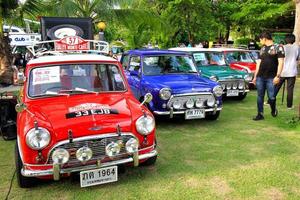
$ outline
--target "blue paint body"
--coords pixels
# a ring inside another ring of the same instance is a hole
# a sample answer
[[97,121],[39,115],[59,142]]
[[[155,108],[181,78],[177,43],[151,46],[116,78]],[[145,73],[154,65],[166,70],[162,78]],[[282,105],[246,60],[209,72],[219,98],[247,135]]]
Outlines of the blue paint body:
[[[157,111],[167,111],[170,109],[162,105],[167,104],[168,100],[162,100],[159,95],[160,89],[165,88],[170,88],[172,95],[184,94],[193,93],[206,93],[208,92],[213,93],[213,88],[219,85],[218,83],[200,75],[199,73],[176,73],[172,74],[150,75],[145,75],[143,72],[143,63],[144,57],[149,56],[165,56],[169,55],[184,56],[190,56],[190,54],[184,52],[168,50],[130,50],[123,54],[121,61],[124,67],[124,56],[129,56],[128,63],[131,56],[141,56],[140,65],[141,67],[138,74],[134,74],[129,71],[125,69],[125,73],[127,77],[130,87],[136,98],[141,101],[146,93],[151,93],[153,96],[153,100],[149,104],[149,108],[152,112]],[[222,107],[222,97],[217,97],[218,107]]]

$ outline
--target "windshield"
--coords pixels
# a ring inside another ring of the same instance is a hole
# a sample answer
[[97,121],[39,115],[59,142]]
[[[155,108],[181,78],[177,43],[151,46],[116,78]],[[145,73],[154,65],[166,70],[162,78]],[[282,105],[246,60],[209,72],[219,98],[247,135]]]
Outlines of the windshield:
[[85,93],[89,92],[94,93],[100,92],[121,91],[126,91],[125,86],[123,78],[120,72],[118,67],[114,65],[102,64],[70,64],[68,65],[64,65],[46,66],[35,68],[30,71],[28,91],[30,97],[43,96],[67,93]]
[[237,52],[227,52],[226,55],[226,59],[228,63],[237,62],[250,62],[254,63],[255,62],[251,56],[249,52],[240,51],[242,52],[235,51]]
[[197,71],[193,62],[192,58],[188,56],[170,55],[163,55],[159,56],[148,56],[144,57],[143,64],[143,71],[144,75],[157,75],[175,73],[197,73]]
[[198,53],[194,53],[193,56],[197,66],[212,66],[210,65],[217,66],[222,66],[226,65],[223,53],[217,52],[196,52]]

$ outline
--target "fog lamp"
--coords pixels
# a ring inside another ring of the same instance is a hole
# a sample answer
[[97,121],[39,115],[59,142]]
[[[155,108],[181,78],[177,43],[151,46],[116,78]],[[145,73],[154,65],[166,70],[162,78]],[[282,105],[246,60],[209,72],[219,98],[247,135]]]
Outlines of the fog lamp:
[[76,151],[76,157],[79,161],[84,162],[85,162],[91,159],[93,154],[92,150],[88,147],[84,146],[86,147],[82,147]]
[[56,149],[55,149],[52,155],[52,159],[55,164],[63,164],[68,162],[69,161],[69,157],[70,157],[69,153],[66,149],[60,148]]

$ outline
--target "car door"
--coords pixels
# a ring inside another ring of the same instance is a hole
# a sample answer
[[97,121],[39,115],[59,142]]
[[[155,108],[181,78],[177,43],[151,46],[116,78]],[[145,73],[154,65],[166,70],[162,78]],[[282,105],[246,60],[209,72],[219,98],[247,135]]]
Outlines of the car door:
[[141,96],[140,90],[141,91],[140,85],[141,79],[141,57],[138,55],[131,55],[129,58],[128,64],[126,65],[125,63],[126,57],[124,57],[124,63],[123,67],[127,67],[125,69],[125,73],[127,77],[130,87],[135,97],[139,100]]

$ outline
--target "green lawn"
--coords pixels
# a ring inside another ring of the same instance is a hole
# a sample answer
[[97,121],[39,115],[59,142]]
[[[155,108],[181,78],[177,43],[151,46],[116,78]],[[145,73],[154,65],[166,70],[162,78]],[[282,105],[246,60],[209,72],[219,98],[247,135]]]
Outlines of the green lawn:
[[[279,114],[277,118],[271,117],[269,106],[265,110],[265,120],[257,122],[250,120],[256,113],[256,91],[252,91],[243,102],[233,101],[226,101],[220,117],[217,121],[194,120],[188,121],[158,122],[157,131],[159,157],[155,166],[134,168],[128,168],[126,173],[120,175],[118,182],[110,184],[90,187],[81,189],[78,181],[67,179],[57,182],[50,182],[31,189],[20,189],[14,178],[10,199],[125,199],[228,199],[300,199],[300,125],[289,123],[293,117],[297,116],[298,105],[294,110],[287,110],[285,104],[278,103]],[[14,171],[14,141],[7,142],[0,139],[0,199],[4,199],[8,190],[11,178]],[[298,78],[295,93],[295,104],[299,104],[300,94],[300,83]],[[277,100],[281,101],[281,92]]]

